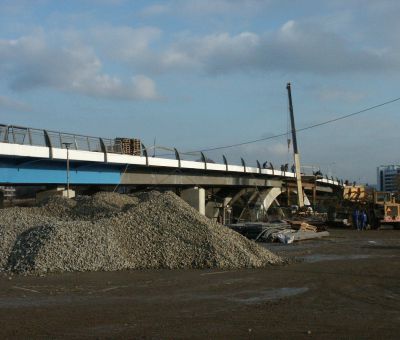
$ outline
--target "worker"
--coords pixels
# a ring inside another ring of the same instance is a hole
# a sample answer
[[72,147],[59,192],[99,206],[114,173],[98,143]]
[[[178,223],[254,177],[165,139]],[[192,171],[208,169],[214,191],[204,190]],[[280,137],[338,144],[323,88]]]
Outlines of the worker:
[[364,210],[360,213],[361,223],[361,230],[366,230],[367,224],[367,215],[365,210]]
[[358,209],[359,208],[356,208],[353,213],[353,225],[357,230],[361,230],[359,229],[360,223],[359,217],[360,213]]
[[266,160],[263,164],[263,168],[266,169],[268,168],[268,163]]

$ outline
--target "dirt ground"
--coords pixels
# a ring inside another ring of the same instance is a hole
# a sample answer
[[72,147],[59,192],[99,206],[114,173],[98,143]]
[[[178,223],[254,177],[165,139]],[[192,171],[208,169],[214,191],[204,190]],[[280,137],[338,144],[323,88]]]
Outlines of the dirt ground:
[[4,274],[0,275],[0,338],[264,338],[303,338],[398,339],[400,332],[400,230],[366,231],[330,230],[332,236],[319,241],[310,241],[289,245],[270,244],[264,246],[279,254],[294,259],[295,263],[258,270],[223,271],[219,270],[185,270],[137,271],[57,274],[40,277],[9,276]]

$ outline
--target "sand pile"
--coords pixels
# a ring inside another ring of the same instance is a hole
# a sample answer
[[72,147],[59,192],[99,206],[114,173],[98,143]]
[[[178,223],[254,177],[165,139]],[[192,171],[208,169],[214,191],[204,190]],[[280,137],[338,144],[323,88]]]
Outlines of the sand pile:
[[0,236],[5,235],[4,242],[0,248],[1,264],[2,269],[21,273],[28,272],[40,273],[45,272],[109,270],[157,268],[240,268],[261,267],[274,263],[280,263],[281,259],[262,247],[225,227],[213,222],[200,214],[177,196],[170,192],[162,193],[153,192],[134,196],[104,193],[78,199],[73,203],[65,199],[51,199],[44,206],[37,208],[17,208],[0,210]]

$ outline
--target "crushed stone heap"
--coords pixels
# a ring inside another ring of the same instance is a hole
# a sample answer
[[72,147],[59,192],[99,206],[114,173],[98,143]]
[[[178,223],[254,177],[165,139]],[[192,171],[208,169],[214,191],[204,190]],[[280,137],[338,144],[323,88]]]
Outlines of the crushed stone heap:
[[42,273],[46,272],[116,270],[130,269],[183,268],[255,268],[282,262],[279,257],[237,233],[203,216],[172,192],[161,193],[155,192],[130,196],[103,192],[90,197],[82,197],[74,201],[57,197],[49,200],[43,206],[32,208],[14,208],[0,210],[0,235],[2,242],[0,246],[0,269],[21,273]]

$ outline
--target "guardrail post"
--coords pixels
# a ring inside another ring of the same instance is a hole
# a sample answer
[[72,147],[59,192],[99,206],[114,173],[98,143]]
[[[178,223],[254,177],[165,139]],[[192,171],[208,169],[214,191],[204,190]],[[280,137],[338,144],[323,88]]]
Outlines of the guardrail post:
[[103,139],[101,138],[99,138],[101,149],[104,155],[104,162],[107,163],[108,163],[108,156],[106,147]]
[[176,160],[178,160],[178,167],[181,168],[181,158],[177,149],[175,148],[174,148]]
[[9,126],[7,125],[5,126],[4,127],[4,135],[3,142],[9,142],[8,134],[9,128]]
[[246,173],[246,164],[243,158],[241,158],[241,162],[244,169],[244,173]]
[[49,135],[47,131],[48,130],[43,130],[44,134],[45,143],[46,145],[49,149],[49,158],[52,159],[53,159],[53,148],[51,140]]
[[15,131],[13,126],[11,126],[13,139],[13,143],[16,143],[16,140]]
[[274,172],[274,168],[272,163],[270,161],[269,165],[270,163],[270,167],[272,171],[272,175],[276,174]]
[[261,166],[259,161],[257,160],[256,160],[259,173],[261,174]]
[[144,157],[146,158],[146,166],[150,165],[149,164],[148,155],[147,149],[143,143],[141,143],[142,148]]
[[201,153],[201,157],[204,164],[204,169],[207,170],[207,161],[205,156],[203,152],[199,152]]
[[225,155],[222,155],[224,164],[225,164],[226,171],[228,172],[228,164],[227,159]]
[[32,139],[31,130],[29,127],[27,130],[28,134],[29,144],[32,145]]

